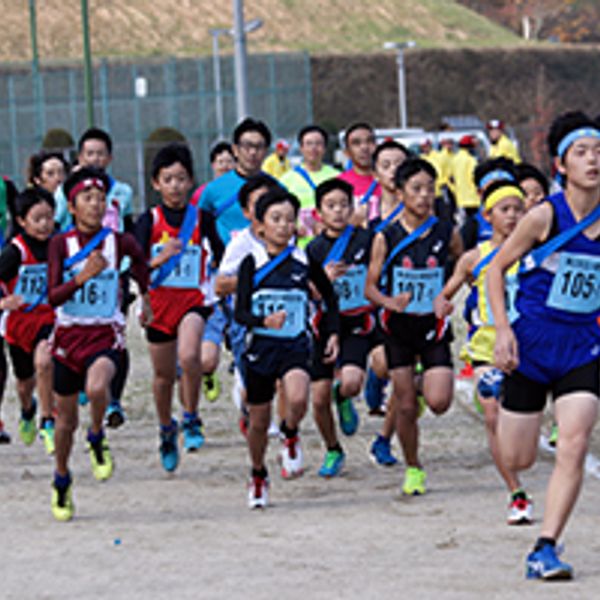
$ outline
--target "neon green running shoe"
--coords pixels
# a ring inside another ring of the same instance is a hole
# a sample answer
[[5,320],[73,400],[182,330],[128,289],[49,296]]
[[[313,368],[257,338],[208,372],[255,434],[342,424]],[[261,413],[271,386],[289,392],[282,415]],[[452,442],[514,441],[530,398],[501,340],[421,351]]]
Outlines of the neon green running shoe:
[[26,419],[22,417],[19,420],[18,432],[21,439],[25,445],[30,446],[35,440],[37,434],[37,430],[35,420],[35,415],[30,419]]
[[55,425],[53,419],[46,419],[43,424],[40,430],[39,434],[44,444],[47,455],[53,455],[55,451]]
[[423,495],[426,491],[425,485],[426,475],[425,471],[416,467],[406,467],[404,482],[402,489],[403,493],[407,495]]
[[220,394],[221,388],[220,381],[216,372],[212,373],[203,375],[202,384],[203,392],[204,396],[208,402],[215,402],[218,398]]
[[88,441],[88,447],[93,475],[97,480],[101,481],[109,479],[113,472],[113,462],[109,447],[106,438],[102,438],[100,442],[93,444]]
[[62,489],[58,488],[54,484],[52,487],[52,494],[51,507],[54,518],[59,521],[65,522],[71,520],[74,514],[74,504],[72,498],[72,482],[67,487]]
[[417,418],[421,418],[427,410],[427,406],[424,395],[418,392],[417,397],[418,409]]
[[548,444],[553,448],[555,448],[557,444],[558,440],[558,434],[559,436],[558,428],[557,424],[553,423],[550,434],[548,438]]

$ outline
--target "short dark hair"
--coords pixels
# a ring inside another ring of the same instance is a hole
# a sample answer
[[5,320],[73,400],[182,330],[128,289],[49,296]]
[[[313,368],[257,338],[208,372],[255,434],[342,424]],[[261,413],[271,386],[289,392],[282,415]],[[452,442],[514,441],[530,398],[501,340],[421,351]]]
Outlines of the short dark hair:
[[281,188],[279,182],[267,173],[259,173],[248,178],[241,188],[238,194],[238,201],[243,209],[247,208],[250,194],[262,187],[266,187],[269,191],[271,189]]
[[328,133],[320,126],[316,124],[310,124],[305,126],[298,132],[297,136],[297,140],[300,145],[302,145],[303,137],[309,133],[316,132],[320,134],[323,138],[325,147],[328,145],[329,137]]
[[77,184],[86,180],[87,179],[97,179],[101,180],[104,187],[105,194],[109,188],[109,179],[107,175],[103,170],[93,167],[83,167],[72,172],[63,184],[63,188],[64,194],[68,201],[69,201],[71,193]]
[[434,167],[427,161],[423,159],[414,157],[410,157],[401,164],[396,171],[394,179],[396,185],[398,189],[402,189],[408,180],[420,172],[426,172],[435,181],[437,173]]
[[[515,163],[510,159],[506,157],[499,157],[497,158],[487,160],[477,165],[473,174],[473,179],[478,190],[481,190],[483,181],[486,176],[489,175],[493,178],[489,182],[500,180],[516,181]],[[493,173],[498,176],[492,176]]]
[[86,141],[91,140],[98,140],[103,142],[106,146],[109,155],[112,155],[112,146],[113,148],[112,140],[109,134],[105,131],[99,128],[93,127],[86,130],[81,136],[78,142],[78,153],[80,153]]
[[51,159],[56,159],[61,161],[67,173],[68,169],[68,164],[63,155],[58,152],[49,152],[45,150],[42,150],[37,153],[32,155],[29,160],[28,171],[28,182],[35,185],[34,178],[40,178],[44,163]]
[[213,146],[210,151],[209,159],[212,164],[221,153],[228,152],[232,157],[234,156],[231,144],[226,141],[220,141]]
[[542,171],[532,164],[526,163],[519,163],[515,168],[517,181],[519,184],[528,179],[534,179],[539,183],[543,190],[546,197],[549,193],[549,183],[547,178]]
[[402,144],[394,140],[390,140],[388,139],[377,145],[377,146],[373,154],[373,165],[375,165],[378,159],[380,153],[388,149],[395,149],[399,150],[403,152],[408,159],[412,154],[409,149]]
[[337,178],[332,178],[321,183],[316,187],[315,194],[315,204],[317,209],[321,209],[321,204],[323,197],[332,191],[339,190],[343,192],[348,198],[351,205],[352,205],[353,195],[353,186],[344,180]]
[[55,203],[53,195],[45,189],[38,186],[31,187],[28,187],[17,196],[15,202],[15,214],[16,216],[24,219],[31,208],[36,205],[45,202],[54,210],[55,206]]
[[282,188],[273,188],[268,191],[259,198],[255,207],[255,213],[257,220],[263,222],[266,213],[269,207],[287,202],[291,203],[293,207],[296,217],[300,209],[300,203],[296,196]]
[[352,123],[348,126],[344,133],[344,144],[347,148],[349,136],[355,131],[361,129],[365,129],[369,131],[374,134],[374,129],[369,123],[362,121]]
[[547,139],[548,146],[550,154],[553,158],[558,156],[558,148],[562,140],[570,133],[581,128],[591,128],[598,129],[598,124],[586,114],[581,111],[573,111],[562,114],[555,119],[550,128]]
[[152,179],[156,180],[160,172],[163,168],[167,168],[179,162],[184,168],[192,180],[194,176],[193,161],[192,154],[188,146],[180,142],[173,142],[159,149],[152,162],[151,175]]
[[270,130],[263,121],[254,119],[250,117],[247,117],[236,126],[233,133],[233,143],[238,145],[243,134],[250,132],[258,132],[263,138],[267,147],[270,146],[272,138]]

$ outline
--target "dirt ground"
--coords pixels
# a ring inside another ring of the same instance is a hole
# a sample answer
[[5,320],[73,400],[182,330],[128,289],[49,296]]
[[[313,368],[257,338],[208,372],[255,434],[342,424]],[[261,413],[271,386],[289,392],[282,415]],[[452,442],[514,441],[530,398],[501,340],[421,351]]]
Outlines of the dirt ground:
[[[600,479],[589,475],[566,534],[566,559],[576,567],[576,580],[571,583],[542,583],[524,581],[524,558],[538,532],[538,525],[512,529],[505,524],[507,497],[488,455],[483,426],[470,407],[465,386],[460,385],[451,411],[439,419],[427,414],[422,420],[422,457],[428,474],[429,494],[419,498],[401,498],[402,467],[387,469],[373,466],[368,456],[368,446],[382,421],[366,415],[365,404],[360,402],[361,426],[356,436],[342,440],[348,458],[343,476],[326,482],[316,476],[324,452],[310,415],[302,427],[307,470],[304,477],[291,483],[280,479],[276,463],[277,441],[272,439],[269,450],[272,507],[261,513],[246,508],[247,453],[237,426],[236,411],[227,392],[214,404],[201,406],[208,441],[198,454],[184,455],[176,475],[168,476],[159,465],[157,432],[150,390],[150,369],[146,349],[137,330],[130,337],[133,367],[124,402],[130,419],[124,428],[108,433],[117,467],[112,480],[101,484],[93,479],[84,449],[83,428],[79,431],[72,464],[76,518],[68,524],[54,522],[50,510],[50,483],[53,466],[39,441],[27,449],[16,436],[17,407],[12,386],[6,396],[3,415],[14,442],[0,448],[0,597],[4,599],[170,598],[322,599],[428,598],[460,599],[481,598],[597,598],[600,585],[598,509]],[[541,450],[539,462],[523,479],[535,502],[535,515],[541,516],[552,457]],[[593,452],[600,457],[600,437],[596,428]],[[230,376],[220,367],[225,387],[230,388]]]

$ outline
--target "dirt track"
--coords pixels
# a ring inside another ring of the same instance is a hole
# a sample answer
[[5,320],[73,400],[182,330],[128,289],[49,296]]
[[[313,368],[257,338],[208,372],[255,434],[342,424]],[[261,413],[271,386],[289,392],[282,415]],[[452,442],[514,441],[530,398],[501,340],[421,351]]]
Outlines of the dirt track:
[[[4,418],[14,438],[11,446],[0,446],[1,525],[0,596],[7,599],[102,598],[300,598],[304,600],[340,598],[595,598],[600,588],[598,525],[599,479],[588,477],[578,507],[566,533],[567,559],[575,565],[577,581],[569,584],[546,584],[524,581],[524,557],[537,533],[537,527],[509,528],[504,522],[507,498],[488,456],[483,427],[463,405],[466,394],[440,419],[427,414],[422,421],[422,456],[428,473],[430,494],[416,499],[400,497],[401,468],[377,469],[368,458],[368,445],[381,421],[365,415],[364,404],[359,405],[362,421],[357,436],[342,440],[348,456],[344,477],[326,482],[316,476],[323,453],[311,417],[303,425],[303,440],[307,458],[307,474],[297,482],[282,482],[275,463],[277,443],[272,439],[269,451],[272,507],[263,513],[250,512],[245,505],[246,449],[236,425],[236,411],[225,393],[215,405],[202,405],[208,443],[197,455],[185,455],[176,476],[167,476],[159,466],[154,415],[149,388],[149,363],[138,332],[130,337],[135,362],[125,401],[130,419],[125,428],[109,434],[118,470],[105,485],[93,481],[80,430],[74,452],[76,520],[66,524],[53,522],[49,505],[52,465],[39,442],[26,449],[16,437],[16,402],[11,389],[5,400]],[[543,452],[537,465],[524,480],[536,503],[536,515],[541,515],[544,488],[551,466],[551,457]],[[595,450],[599,449],[596,429]]]

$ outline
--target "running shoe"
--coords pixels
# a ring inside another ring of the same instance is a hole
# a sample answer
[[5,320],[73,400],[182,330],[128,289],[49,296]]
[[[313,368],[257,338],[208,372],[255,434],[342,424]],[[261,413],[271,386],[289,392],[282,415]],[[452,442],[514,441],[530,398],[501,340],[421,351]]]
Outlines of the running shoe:
[[492,368],[484,373],[479,380],[477,387],[479,393],[483,398],[490,399],[500,399],[503,390],[504,374],[502,371],[496,368]]
[[204,374],[202,380],[203,394],[208,402],[215,402],[218,398],[220,394],[221,388],[219,379],[217,374],[218,373],[214,372],[209,374]]
[[391,441],[379,434],[373,442],[370,449],[370,456],[375,463],[382,466],[394,466],[399,461],[391,454]]
[[45,447],[46,453],[50,455],[54,454],[55,448],[55,424],[53,419],[45,419],[40,429],[39,433]]
[[266,478],[253,476],[250,479],[248,483],[248,505],[250,509],[262,509],[267,507],[269,502],[269,480],[267,476]]
[[124,411],[121,405],[119,400],[113,399],[108,406],[106,411],[105,418],[106,426],[111,428],[116,429],[120,427],[124,424],[126,420],[126,416]]
[[426,411],[427,409],[427,404],[424,395],[421,393],[417,393],[416,398],[418,407],[417,418],[421,418]]
[[194,452],[200,449],[203,445],[205,441],[202,422],[196,415],[194,418],[188,419],[184,419],[182,423],[183,436],[184,440],[184,449],[189,452]]
[[340,428],[346,436],[351,436],[355,434],[357,430],[359,422],[359,418],[351,398],[342,398],[340,395],[340,381],[335,381],[333,388],[333,394],[338,413]]
[[78,402],[80,406],[84,406],[88,404],[89,400],[85,392],[81,391],[80,391],[78,395]]
[[520,490],[511,496],[507,521],[508,525],[525,525],[532,524],[533,520],[532,512],[533,510],[533,504],[523,491]]
[[388,380],[379,378],[372,369],[369,369],[367,375],[364,394],[365,401],[370,411],[382,411],[382,407],[384,402],[385,389],[388,383]]
[[470,363],[465,363],[463,368],[459,373],[457,376],[458,379],[469,379],[473,378],[474,374],[474,370],[472,364]]
[[558,428],[557,424],[553,423],[550,434],[548,440],[548,444],[553,448],[555,448],[557,444],[558,440],[558,434],[559,436]]
[[403,493],[407,495],[423,495],[426,491],[425,485],[426,475],[425,471],[416,467],[406,467],[404,482],[402,489]]
[[74,505],[72,497],[72,482],[65,488],[60,488],[53,484],[52,487],[52,492],[51,507],[54,518],[59,521],[65,522],[71,520],[74,514]]
[[324,478],[331,478],[339,475],[344,465],[345,460],[345,456],[343,452],[339,450],[328,450],[325,455],[324,461],[318,472],[318,475]]
[[160,431],[160,445],[159,449],[162,467],[168,472],[172,472],[176,470],[179,462],[179,453],[177,441],[177,435],[178,431],[177,422],[173,420],[171,427],[168,431]]
[[103,481],[109,479],[113,472],[113,462],[108,443],[104,436],[100,441],[93,443],[88,440],[88,448],[92,470],[95,478],[99,481]]
[[10,444],[11,440],[11,439],[10,435],[6,432],[4,428],[4,424],[2,420],[0,420],[0,444]]
[[35,421],[35,413],[37,409],[37,402],[32,398],[32,407],[31,411],[32,413],[30,418],[25,418],[22,410],[18,428],[19,435],[24,444],[28,446],[34,443],[37,433],[37,429]]
[[538,550],[535,550],[528,555],[526,562],[526,579],[556,580],[565,580],[572,579],[573,575],[573,571],[572,566],[561,561],[558,557],[559,554],[554,546],[550,544],[546,544]]
[[303,464],[303,453],[299,437],[297,435],[291,438],[283,438],[282,442],[282,446],[280,454],[281,470],[281,476],[285,479],[292,479],[300,476],[304,473]]

